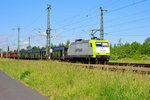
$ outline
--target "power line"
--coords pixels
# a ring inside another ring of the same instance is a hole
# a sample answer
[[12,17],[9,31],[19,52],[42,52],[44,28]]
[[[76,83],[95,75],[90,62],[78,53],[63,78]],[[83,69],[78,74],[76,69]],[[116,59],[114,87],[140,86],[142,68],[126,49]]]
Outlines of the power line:
[[[62,33],[63,32],[66,32],[70,30],[77,30],[79,28],[87,26],[85,27],[89,26],[96,25],[98,24],[87,24],[89,25],[85,24],[83,25],[82,25],[75,27],[67,29],[63,29]],[[59,28],[59,30],[60,30],[60,29]]]
[[145,2],[149,0],[142,0],[140,1],[139,1],[126,5],[119,8],[114,9],[109,11],[108,13],[117,11],[125,8],[139,4]]
[[115,0],[115,2],[111,2],[110,5],[108,2],[105,6],[104,4],[105,9],[108,5],[109,7],[112,6],[114,4],[115,4],[119,1],[121,0]]
[[[80,14],[74,15],[76,16],[69,17],[58,23],[62,23],[57,25],[61,27],[65,25],[62,25],[63,22],[63,24],[66,23],[68,21],[69,24],[71,22],[72,24],[72,20],[76,18],[78,19],[78,17],[81,21],[81,15],[84,16],[88,15],[85,13],[93,10],[95,9],[92,9],[96,7],[94,5],[94,7]],[[85,19],[84,17],[83,19]],[[76,23],[75,21],[74,23]],[[83,15],[83,13],[84,13],[84,14]]]
[[[86,14],[92,11],[96,9],[93,9],[96,8],[97,9],[99,6],[100,5],[108,4],[106,3],[110,1],[110,0],[107,1],[102,3],[103,4],[98,4],[98,5],[91,8],[86,11],[71,17],[69,17],[58,23],[62,23],[63,23],[67,21],[68,19],[69,23],[71,21],[72,23],[72,19],[74,19],[81,16],[81,15],[84,15],[85,16],[89,14]],[[58,25],[60,26],[62,24]],[[83,14],[83,13],[84,13],[85,14]],[[70,21],[69,22],[69,20],[70,20]]]
[[[109,11],[111,12],[125,8],[131,6],[141,3],[146,1],[148,0],[143,0],[136,2],[122,7]],[[63,26],[65,27],[70,26],[79,22],[80,23],[84,21],[87,21],[85,20],[87,19],[83,20],[70,24]]]
[[[106,21],[112,21],[110,22],[115,21],[119,19],[130,17],[132,17],[136,15],[142,14],[143,15],[145,13],[150,11],[150,9],[145,9],[147,10],[144,10],[137,12],[127,15],[119,17],[113,18],[112,18],[109,20]],[[142,13],[141,14],[141,12],[142,12]]]
[[[110,27],[111,27],[124,24],[127,23],[139,21],[141,21],[145,19],[149,19],[150,17],[146,17],[146,18],[139,19],[126,22],[114,25],[106,26],[107,28]],[[77,27],[72,28],[64,30],[63,32],[65,32],[69,30],[78,29],[76,28],[81,27],[79,28],[86,26],[97,25],[95,24],[90,24],[88,25],[82,25]],[[115,32],[116,32],[116,31],[115,30]],[[117,32],[118,32],[118,31],[117,30]]]
[[71,23],[57,28],[59,29],[70,26],[76,24],[87,21],[88,20],[92,20],[90,19],[98,16],[93,16],[95,17],[87,17],[86,19],[78,20],[77,22]]
[[132,30],[144,28],[149,28],[150,25],[143,25],[145,26],[140,26],[131,28],[121,29],[123,30],[114,31],[106,32],[109,34],[110,33],[114,33],[119,32]]
[[105,28],[109,28],[112,27],[110,28],[117,26],[128,24],[132,22],[136,22],[141,21],[147,19],[149,19],[150,17],[147,17],[139,19],[128,21],[129,22],[124,22],[117,24],[110,25],[105,27]]
[[135,34],[137,35],[132,35],[120,34],[122,35],[114,34],[109,34],[107,35],[118,36],[124,36],[133,37],[131,36],[136,37],[142,37],[145,36],[143,37],[150,35],[150,34],[139,35]]
[[29,27],[35,23],[41,16],[45,13],[46,9],[43,11],[42,12],[35,20],[34,20],[24,28],[25,30],[28,26]]
[[[110,27],[117,26],[118,24],[118,26],[126,23],[129,24],[127,23],[134,22],[141,21],[145,19],[149,19],[150,17],[146,17],[146,18],[139,19],[126,22],[117,24],[115,25],[106,26],[107,28]],[[65,32],[69,30],[76,29],[77,27],[69,29],[67,29],[64,31],[62,32]],[[138,28],[136,27],[134,28],[122,29],[125,30],[130,30]],[[78,27],[91,26],[91,24],[87,25],[83,25],[79,26]],[[120,30],[116,31],[113,32],[120,32]],[[95,25],[97,24],[92,24]],[[138,27],[139,28],[142,26]],[[144,27],[146,27],[145,25]],[[149,26],[149,25],[148,24],[148,26]]]

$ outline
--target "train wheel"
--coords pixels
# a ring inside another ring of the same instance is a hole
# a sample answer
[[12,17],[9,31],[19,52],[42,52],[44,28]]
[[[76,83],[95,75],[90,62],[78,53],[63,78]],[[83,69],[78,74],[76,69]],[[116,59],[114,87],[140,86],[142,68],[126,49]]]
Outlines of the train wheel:
[[99,62],[97,58],[95,61],[95,64],[99,64]]
[[108,60],[104,60],[100,62],[105,65],[106,64],[108,63]]
[[91,64],[91,58],[88,58],[88,64]]

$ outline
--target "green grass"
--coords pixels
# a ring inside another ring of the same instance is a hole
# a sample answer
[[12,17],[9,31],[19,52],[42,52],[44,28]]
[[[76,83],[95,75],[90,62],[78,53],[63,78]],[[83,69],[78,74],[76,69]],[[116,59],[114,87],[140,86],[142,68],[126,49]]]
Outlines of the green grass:
[[10,75],[11,76],[21,81],[30,87],[38,91],[52,100],[123,100],[150,100],[150,75],[145,74],[141,74],[135,73],[131,71],[124,71],[126,72],[117,71],[101,70],[100,68],[92,69],[85,68],[75,65],[67,63],[56,61],[38,61],[16,60],[4,59],[0,59],[0,69],[4,71]]
[[125,63],[137,63],[150,64],[150,59],[142,59],[140,60],[127,58],[122,58],[124,59],[115,60],[111,60],[108,62],[112,62]]

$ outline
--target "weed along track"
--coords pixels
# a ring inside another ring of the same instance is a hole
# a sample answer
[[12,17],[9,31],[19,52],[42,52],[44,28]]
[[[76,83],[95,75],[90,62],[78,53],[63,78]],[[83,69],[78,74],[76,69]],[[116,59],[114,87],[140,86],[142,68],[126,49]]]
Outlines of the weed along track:
[[106,64],[80,64],[76,63],[78,64],[74,63],[75,65],[84,66],[91,69],[96,68],[108,69],[113,70],[124,70],[122,71],[127,70],[131,70],[135,72],[144,73],[150,74],[150,64],[145,64],[131,63],[114,63],[110,62]]

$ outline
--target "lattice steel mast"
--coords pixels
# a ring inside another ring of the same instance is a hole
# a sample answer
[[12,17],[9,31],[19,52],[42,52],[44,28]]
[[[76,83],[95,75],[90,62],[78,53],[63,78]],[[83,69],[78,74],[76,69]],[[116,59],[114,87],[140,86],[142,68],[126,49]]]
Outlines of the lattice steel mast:
[[51,6],[49,4],[47,10],[48,10],[47,21],[47,31],[46,29],[47,39],[46,52],[47,59],[51,59],[51,55],[50,51],[51,47],[50,42],[50,30],[51,32],[50,25],[50,12]]
[[103,40],[104,40],[104,32],[103,19],[103,12],[108,10],[104,10],[102,9],[104,8],[100,7],[101,13],[101,19],[100,32],[100,39]]
[[18,27],[18,60],[20,56],[20,27]]

